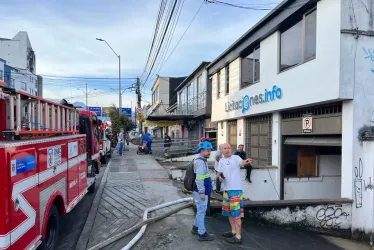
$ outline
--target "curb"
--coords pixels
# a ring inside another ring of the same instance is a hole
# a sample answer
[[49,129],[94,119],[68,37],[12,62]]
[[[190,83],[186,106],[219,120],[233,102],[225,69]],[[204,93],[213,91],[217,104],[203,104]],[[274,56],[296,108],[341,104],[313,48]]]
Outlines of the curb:
[[113,160],[110,160],[106,168],[101,182],[98,190],[96,194],[95,195],[91,208],[84,227],[81,233],[75,249],[76,250],[86,250],[90,234],[92,230],[95,220],[100,202],[106,183],[108,174],[112,161]]

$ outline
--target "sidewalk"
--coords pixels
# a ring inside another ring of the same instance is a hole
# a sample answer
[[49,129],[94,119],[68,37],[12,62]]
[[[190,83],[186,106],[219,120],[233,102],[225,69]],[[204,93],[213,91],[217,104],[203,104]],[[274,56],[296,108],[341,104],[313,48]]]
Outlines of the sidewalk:
[[[131,146],[129,151],[125,152],[122,157],[115,156],[106,169],[103,179],[94,201],[87,222],[77,245],[76,250],[83,250],[91,247],[122,231],[129,228],[142,220],[143,213],[146,208],[185,197],[176,184],[169,180],[167,171],[150,155],[136,155],[136,146]],[[244,221],[242,235],[244,243],[240,246],[233,246],[227,243],[220,236],[221,232],[228,230],[228,220],[218,215],[207,218],[207,230],[216,236],[216,240],[211,242],[200,242],[190,232],[195,215],[191,207],[181,211],[169,217],[148,226],[146,232],[138,243],[132,249],[195,249],[272,249],[301,249],[306,250],[311,249],[371,249],[368,247],[355,244],[351,247],[347,244],[351,241],[334,238],[330,240],[312,233],[272,228]],[[136,232],[105,248],[113,250],[121,249],[135,236]],[[170,207],[151,214],[152,216],[166,212]],[[344,248],[339,247],[335,244],[343,245]],[[331,241],[338,242],[332,245]]]

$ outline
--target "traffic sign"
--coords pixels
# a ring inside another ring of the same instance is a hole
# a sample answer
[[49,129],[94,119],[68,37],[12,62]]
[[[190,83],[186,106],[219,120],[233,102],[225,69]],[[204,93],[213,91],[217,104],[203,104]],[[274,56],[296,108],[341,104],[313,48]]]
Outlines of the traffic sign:
[[94,112],[95,112],[97,116],[102,116],[102,112],[101,107],[90,107],[89,105],[88,109],[89,111]]
[[143,114],[139,113],[141,114],[138,114],[136,118],[137,118],[138,121],[143,121],[144,119],[144,118]]
[[132,113],[132,112],[131,108],[122,108],[122,113],[126,116],[131,117]]
[[305,133],[312,133],[313,128],[312,125],[313,125],[312,120],[312,116],[308,115],[304,115],[303,119],[302,120],[302,132]]
[[136,112],[139,113],[143,113],[143,109],[141,108],[136,108]]

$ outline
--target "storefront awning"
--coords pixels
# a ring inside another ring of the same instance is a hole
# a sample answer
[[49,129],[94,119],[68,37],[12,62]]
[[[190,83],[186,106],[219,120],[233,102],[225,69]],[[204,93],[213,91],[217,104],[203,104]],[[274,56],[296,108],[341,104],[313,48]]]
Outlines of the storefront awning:
[[284,143],[284,144],[289,145],[297,145],[316,146],[341,146],[342,144],[342,139],[339,137],[317,137],[309,136],[305,136],[303,137],[287,137]]
[[174,121],[152,121],[146,120],[144,124],[145,127],[166,127],[176,125],[182,125],[183,123],[184,122],[180,120]]

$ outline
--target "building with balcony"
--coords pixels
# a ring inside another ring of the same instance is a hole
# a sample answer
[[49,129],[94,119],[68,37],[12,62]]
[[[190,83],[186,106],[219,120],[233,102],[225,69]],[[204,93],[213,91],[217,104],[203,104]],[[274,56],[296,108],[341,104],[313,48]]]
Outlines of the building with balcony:
[[374,87],[374,25],[373,19],[374,7],[371,0],[309,0],[285,0],[249,30],[226,50],[208,65],[208,73],[212,80],[212,121],[218,123],[218,143],[229,142],[235,147],[243,143],[246,151],[253,160],[254,171],[253,183],[245,183],[245,193],[253,200],[335,199],[346,198],[353,200],[351,228],[369,235],[374,229],[374,215],[372,211],[374,200],[372,180],[374,176]]
[[177,103],[177,93],[176,89],[180,84],[187,77],[166,77],[158,76],[154,83],[152,87],[152,105],[146,110],[145,115],[146,123],[144,124],[145,128],[149,127],[153,127],[153,134],[155,137],[162,138],[165,133],[172,134],[168,132],[170,126],[176,126],[176,130],[180,133],[181,127],[182,122],[178,119],[175,120],[171,115],[173,110]]
[[211,62],[202,62],[176,89],[178,96],[177,104],[175,108],[175,112],[180,115],[184,115],[188,116],[188,119],[184,119],[183,128],[183,133],[185,137],[198,138],[205,136],[212,138],[216,138],[216,130],[214,125],[213,127],[210,120],[211,112],[211,80],[209,79],[206,67]]

